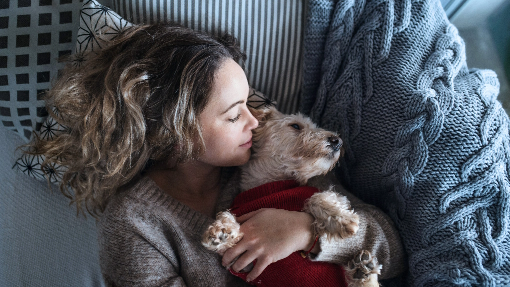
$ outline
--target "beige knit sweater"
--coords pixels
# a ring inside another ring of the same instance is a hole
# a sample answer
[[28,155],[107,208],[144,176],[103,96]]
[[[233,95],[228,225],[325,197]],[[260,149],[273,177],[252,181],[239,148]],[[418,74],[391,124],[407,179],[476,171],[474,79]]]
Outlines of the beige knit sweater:
[[[195,211],[166,194],[149,177],[143,177],[129,189],[118,193],[112,198],[98,223],[101,267],[106,283],[110,286],[249,286],[244,282],[232,275],[222,267],[220,256],[205,249],[201,244],[201,236],[214,219]],[[319,240],[321,251],[313,260],[333,262],[343,264],[362,248],[369,250],[376,255],[383,268],[381,278],[390,278],[402,272],[405,268],[405,259],[402,246],[396,230],[388,217],[375,207],[362,203],[351,195],[348,195],[355,210],[360,215],[360,229],[354,238],[330,242],[323,238]],[[223,190],[216,207],[217,212],[228,208],[239,191],[237,187],[238,172],[223,181]]]

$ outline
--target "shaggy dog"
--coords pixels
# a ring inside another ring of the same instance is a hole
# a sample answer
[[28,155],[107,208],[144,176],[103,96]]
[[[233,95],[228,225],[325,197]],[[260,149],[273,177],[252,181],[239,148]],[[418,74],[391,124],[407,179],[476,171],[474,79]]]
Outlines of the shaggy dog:
[[[317,236],[325,235],[329,238],[345,238],[353,236],[358,229],[359,218],[350,208],[350,203],[346,197],[339,194],[330,188],[322,193],[318,189],[306,186],[309,179],[316,176],[325,174],[333,168],[341,155],[342,141],[336,134],[316,127],[310,119],[300,114],[294,115],[284,115],[272,107],[260,110],[252,109],[252,113],[259,121],[259,125],[253,132],[253,153],[248,163],[241,167],[241,189],[245,191],[235,199],[231,210],[219,213],[215,221],[203,235],[203,246],[222,255],[229,248],[235,245],[243,236],[233,214],[238,216],[263,207],[283,208],[288,210],[305,211],[314,217],[313,227]],[[269,265],[253,283],[259,286],[345,286],[346,277],[348,286],[378,286],[377,277],[382,267],[368,251],[363,250],[343,268],[335,264],[312,261],[306,258],[305,254],[297,252],[286,258]],[[245,279],[246,272],[237,272],[230,270],[233,274]]]

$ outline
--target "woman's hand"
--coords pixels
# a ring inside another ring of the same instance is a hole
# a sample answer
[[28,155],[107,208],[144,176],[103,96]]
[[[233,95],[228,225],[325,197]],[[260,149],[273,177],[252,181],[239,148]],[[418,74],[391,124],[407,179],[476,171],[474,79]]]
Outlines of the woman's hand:
[[247,280],[251,281],[258,277],[268,265],[281,259],[285,258],[295,251],[302,250],[308,250],[312,245],[314,241],[312,227],[313,217],[305,212],[288,211],[281,209],[266,208],[251,212],[237,218],[237,220],[241,225],[241,230],[244,234],[243,238],[233,247],[227,250],[223,256],[223,266],[229,266],[234,259],[239,256],[238,260],[230,267],[237,272],[238,272],[247,266],[255,260],[257,261],[254,267],[247,276]]

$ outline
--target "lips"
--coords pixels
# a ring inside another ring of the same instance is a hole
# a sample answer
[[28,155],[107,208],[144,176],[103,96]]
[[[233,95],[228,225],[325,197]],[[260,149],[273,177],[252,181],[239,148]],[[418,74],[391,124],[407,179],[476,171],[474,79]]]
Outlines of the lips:
[[240,146],[240,147],[244,147],[249,148],[252,146],[252,140],[250,137],[250,140],[245,143],[241,145]]

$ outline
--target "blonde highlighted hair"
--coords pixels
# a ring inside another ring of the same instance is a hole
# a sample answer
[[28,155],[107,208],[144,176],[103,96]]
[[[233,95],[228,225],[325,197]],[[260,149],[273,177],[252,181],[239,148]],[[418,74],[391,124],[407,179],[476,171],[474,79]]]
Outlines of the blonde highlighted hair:
[[127,28],[111,44],[92,56],[79,69],[68,64],[47,94],[46,101],[47,111],[68,130],[50,141],[37,137],[23,152],[46,156],[42,169],[55,162],[66,167],[59,189],[75,203],[80,213],[84,208],[95,217],[103,211],[111,195],[138,177],[147,167],[149,163],[171,159],[182,162],[197,156],[204,149],[198,117],[208,102],[215,74],[225,59],[230,58],[240,63],[246,59],[235,38],[228,36],[217,38],[173,24],[162,23]]

